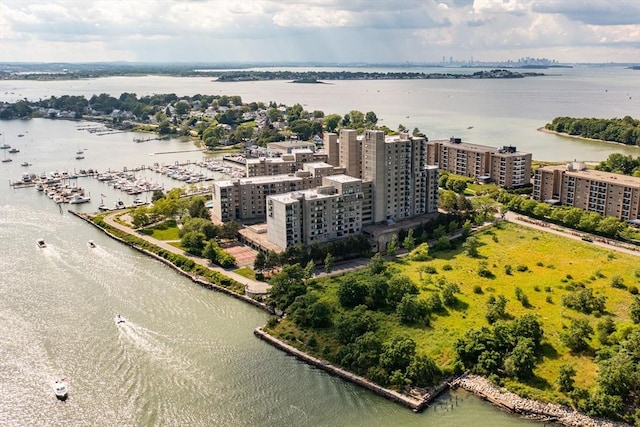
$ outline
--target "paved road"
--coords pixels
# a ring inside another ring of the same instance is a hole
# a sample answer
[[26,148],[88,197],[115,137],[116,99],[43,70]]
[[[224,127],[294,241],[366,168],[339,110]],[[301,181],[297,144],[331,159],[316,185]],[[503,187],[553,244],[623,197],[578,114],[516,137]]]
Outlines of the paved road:
[[144,234],[138,233],[133,229],[116,221],[115,217],[122,214],[122,212],[115,212],[105,216],[104,219],[107,224],[124,232],[134,235],[168,251],[185,256],[193,260],[193,261],[210,269],[218,272],[244,285],[247,292],[254,294],[265,294],[270,287],[267,283],[250,279],[240,275],[232,271],[227,270],[221,267],[212,265],[209,260],[189,254],[165,241],[160,240]]
[[640,249],[636,246],[613,240],[605,239],[599,236],[592,235],[535,219],[523,216],[514,212],[508,211],[504,219],[510,222],[542,231],[562,236],[568,238],[582,241],[582,237],[586,235],[592,238],[593,242],[589,243],[607,249],[612,250],[636,256],[640,256]]

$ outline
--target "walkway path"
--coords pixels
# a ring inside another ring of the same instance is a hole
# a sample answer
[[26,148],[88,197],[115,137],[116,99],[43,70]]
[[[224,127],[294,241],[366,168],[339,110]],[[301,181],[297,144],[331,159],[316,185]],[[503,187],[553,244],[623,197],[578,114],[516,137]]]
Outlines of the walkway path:
[[122,212],[115,212],[104,216],[105,222],[110,226],[129,234],[134,235],[168,251],[185,256],[197,263],[222,274],[231,279],[244,285],[247,293],[254,294],[265,294],[271,286],[264,282],[253,280],[221,267],[212,265],[209,260],[189,254],[166,241],[160,240],[144,234],[139,233],[135,230],[115,220],[117,216],[122,214]]
[[575,240],[582,240],[582,236],[589,236],[594,241],[589,243],[607,249],[612,250],[636,256],[640,256],[640,249],[636,246],[615,240],[603,239],[602,237],[593,235],[557,225],[531,218],[510,211],[505,214],[505,219],[510,222],[523,226],[558,235]]

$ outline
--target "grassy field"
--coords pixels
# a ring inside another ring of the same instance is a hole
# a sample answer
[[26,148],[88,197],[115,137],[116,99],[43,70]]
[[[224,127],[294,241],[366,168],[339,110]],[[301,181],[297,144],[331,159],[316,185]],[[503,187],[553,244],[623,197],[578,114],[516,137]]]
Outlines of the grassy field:
[[[500,227],[494,227],[476,235],[479,242],[478,257],[472,258],[461,249],[438,252],[431,261],[419,262],[400,259],[388,264],[396,273],[408,275],[420,288],[419,298],[426,298],[433,292],[439,291],[443,283],[456,283],[459,287],[458,304],[443,314],[432,315],[430,327],[410,327],[400,325],[395,315],[383,315],[383,329],[389,334],[404,334],[416,341],[418,350],[428,354],[444,366],[450,363],[455,357],[453,346],[457,338],[470,329],[487,325],[485,304],[490,295],[504,295],[508,300],[506,311],[510,316],[518,317],[528,313],[535,314],[543,325],[544,333],[543,346],[544,355],[535,368],[535,378],[527,384],[512,384],[523,394],[542,400],[555,400],[560,396],[555,390],[554,382],[560,365],[571,364],[577,369],[576,385],[590,389],[595,385],[596,371],[593,355],[600,345],[596,337],[590,341],[591,350],[584,355],[572,355],[560,340],[560,334],[573,318],[586,317],[595,331],[597,322],[607,315],[611,315],[619,330],[630,323],[628,310],[632,295],[628,289],[613,288],[610,283],[613,276],[621,276],[626,287],[640,287],[640,281],[636,275],[640,269],[640,258],[602,249],[590,243],[577,241],[508,223],[501,223]],[[606,295],[606,313],[587,315],[562,306],[562,297],[583,286],[592,289],[595,296]],[[320,280],[316,285],[323,293],[323,297],[338,306],[336,292],[338,278]],[[294,331],[292,323],[286,320],[279,327],[284,334],[296,334],[299,339],[306,335]],[[480,261],[484,262],[495,277],[485,279],[477,274]],[[524,307],[515,297],[515,287],[519,287],[529,300],[529,307]],[[511,266],[511,275],[504,272],[507,265]],[[429,267],[430,273],[425,272],[425,267]]]
[[[631,294],[625,289],[617,289],[610,286],[611,278],[617,275],[622,277],[625,285],[640,287],[635,271],[640,268],[640,258],[604,250],[585,242],[572,240],[547,233],[506,223],[502,229],[494,228],[478,235],[480,245],[478,258],[472,258],[459,251],[439,253],[435,259],[426,263],[436,269],[436,274],[420,273],[421,263],[411,262],[399,264],[400,270],[422,285],[423,295],[434,289],[438,280],[457,283],[461,290],[459,308],[449,311],[449,315],[435,317],[428,330],[401,328],[418,342],[420,347],[443,363],[447,363],[454,356],[452,345],[456,337],[462,335],[466,330],[488,324],[484,318],[486,301],[489,295],[504,295],[508,300],[506,312],[516,317],[529,313],[536,314],[542,320],[545,336],[545,357],[539,362],[535,372],[537,378],[532,385],[551,391],[560,365],[569,363],[575,366],[580,374],[576,378],[576,385],[588,388],[595,384],[596,369],[591,356],[573,356],[560,341],[560,334],[573,318],[585,317],[595,329],[599,319],[594,315],[588,316],[564,307],[561,302],[562,296],[583,285],[593,290],[594,295],[607,296],[605,315],[610,315],[617,324],[630,323],[628,310]],[[484,278],[477,275],[478,264],[482,259],[496,277]],[[515,287],[520,288],[528,298],[530,306],[525,308],[515,297]],[[596,338],[590,344],[594,350],[600,346]],[[512,267],[511,276],[505,273],[506,264]],[[482,293],[473,290],[479,285]],[[452,267],[448,272],[444,265]]]
[[255,280],[255,273],[252,269],[248,268],[244,267],[246,268],[241,268],[234,270],[234,272],[242,276],[250,279]]
[[168,241],[169,240],[181,240],[178,234],[179,230],[175,220],[168,220],[164,222],[153,227],[144,229],[145,234],[149,235],[154,238],[160,240]]

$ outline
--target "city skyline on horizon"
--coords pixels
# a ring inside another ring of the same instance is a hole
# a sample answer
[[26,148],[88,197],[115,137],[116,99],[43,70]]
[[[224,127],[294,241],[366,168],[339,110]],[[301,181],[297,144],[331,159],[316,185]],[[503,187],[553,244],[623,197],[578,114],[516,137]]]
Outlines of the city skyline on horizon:
[[640,63],[640,4],[631,0],[402,0],[398,1],[324,0],[295,1],[291,0],[141,0],[131,8],[126,0],[53,0],[46,3],[36,0],[0,0],[0,62],[81,63],[101,62],[186,63],[293,63],[438,64],[455,57],[456,62],[501,62],[528,57],[549,57],[560,63]]

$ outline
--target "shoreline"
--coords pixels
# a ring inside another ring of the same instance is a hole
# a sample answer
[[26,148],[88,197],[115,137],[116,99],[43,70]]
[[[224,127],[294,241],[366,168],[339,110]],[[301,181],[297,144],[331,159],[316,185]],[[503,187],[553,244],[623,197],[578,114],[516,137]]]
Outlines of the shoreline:
[[567,133],[554,131],[547,129],[544,126],[536,129],[538,131],[549,134],[557,135],[557,136],[569,138],[586,141],[590,141],[603,143],[623,146],[626,147],[631,147],[640,148],[640,146],[636,146],[622,143],[614,141],[609,141],[598,139],[584,137],[577,135],[571,135]]
[[[401,393],[381,386],[351,372],[296,348],[264,331],[262,326],[254,329],[254,335],[276,348],[308,364],[366,389],[384,398],[408,408],[417,413],[427,408],[432,401],[447,390],[461,388],[490,403],[497,408],[514,415],[543,422],[553,422],[569,427],[629,427],[626,423],[593,418],[569,408],[556,404],[538,401],[522,397],[512,392],[497,388],[486,378],[469,374],[464,374],[454,379],[448,377],[438,385],[427,389],[412,389],[410,393]],[[269,313],[275,314],[266,304],[203,279],[197,275],[183,270],[161,256],[125,241],[91,220],[91,215],[68,210],[73,215],[92,225],[113,239],[157,260],[202,287],[224,293],[237,299],[248,303]]]
[[551,403],[546,403],[522,397],[514,393],[498,388],[487,379],[476,375],[466,374],[452,381],[452,388],[459,387],[491,403],[495,406],[510,413],[519,415],[525,418],[546,422],[553,422],[569,427],[631,427],[630,424],[602,419],[593,418],[567,407]]

